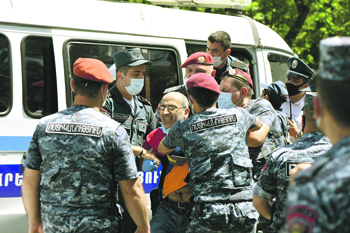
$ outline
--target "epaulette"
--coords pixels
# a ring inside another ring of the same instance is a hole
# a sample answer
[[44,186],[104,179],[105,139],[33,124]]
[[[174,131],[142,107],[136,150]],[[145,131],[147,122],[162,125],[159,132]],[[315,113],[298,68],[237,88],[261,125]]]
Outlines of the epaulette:
[[144,104],[151,106],[152,106],[150,102],[145,98],[140,95],[136,95],[138,100]]

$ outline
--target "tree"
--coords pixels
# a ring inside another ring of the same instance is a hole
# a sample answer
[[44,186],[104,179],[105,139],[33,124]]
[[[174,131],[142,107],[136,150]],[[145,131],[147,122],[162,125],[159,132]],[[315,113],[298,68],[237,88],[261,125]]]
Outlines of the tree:
[[[298,56],[314,69],[317,69],[319,58],[319,43],[322,39],[335,36],[350,36],[350,0],[287,0],[283,1],[279,0],[252,0],[252,3],[243,10],[243,14],[246,15],[276,31],[287,43]],[[182,10],[188,10],[206,12],[210,12],[218,14],[225,14],[225,9],[210,9],[191,7],[181,7]],[[150,4],[147,0],[124,0],[124,2],[135,2],[139,3]],[[121,2],[123,0],[109,0],[112,1],[117,1]]]

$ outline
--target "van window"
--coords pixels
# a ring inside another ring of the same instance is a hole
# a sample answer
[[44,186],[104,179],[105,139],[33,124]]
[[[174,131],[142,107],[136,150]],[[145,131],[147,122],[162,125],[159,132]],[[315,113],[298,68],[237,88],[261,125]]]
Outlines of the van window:
[[54,113],[58,111],[56,73],[52,38],[40,37],[33,37],[32,36],[25,38],[22,43],[22,52],[23,66],[22,70],[24,99],[23,98],[25,112],[31,117],[38,118]]
[[[250,54],[245,50],[244,49],[231,47],[231,51],[230,55],[242,61],[246,64],[250,66],[252,62],[252,58]],[[204,45],[194,44],[186,43],[186,47],[188,55],[189,56],[194,53],[197,52],[206,52],[206,47],[208,46]],[[251,69],[247,68],[249,69],[252,80],[254,80],[254,76],[253,69]]]
[[[142,54],[146,60],[150,60],[154,63],[146,67],[144,87],[140,94],[142,96],[151,102],[154,111],[155,111],[163,95],[163,91],[167,88],[174,86],[179,85],[178,63],[177,62],[175,50],[164,48],[155,48],[141,47]],[[84,42],[69,42],[67,45],[67,49],[69,64],[69,71],[68,75],[71,79],[74,74],[73,70],[74,62],[81,57],[98,59],[105,63],[109,67],[114,65],[113,54],[122,50],[132,48],[131,46],[118,45],[114,44],[103,44]],[[67,106],[71,105],[73,101],[73,94],[70,90],[71,97],[67,102]]]
[[0,115],[6,115],[10,111],[12,103],[12,93],[11,89],[12,85],[11,86],[12,82],[10,75],[11,71],[10,66],[9,47],[9,43],[8,39],[4,36],[0,34]]
[[273,53],[269,53],[267,57],[269,62],[271,71],[272,79],[273,82],[280,81],[282,81],[284,84],[286,81],[286,74],[288,69],[287,62],[287,61],[289,57],[281,55],[282,54]]

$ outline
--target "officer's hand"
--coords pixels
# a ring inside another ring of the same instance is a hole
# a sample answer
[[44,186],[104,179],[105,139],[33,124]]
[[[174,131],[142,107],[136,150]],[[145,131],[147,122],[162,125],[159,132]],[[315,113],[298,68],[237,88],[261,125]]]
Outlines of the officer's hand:
[[310,163],[298,163],[300,164],[296,164],[298,165],[290,171],[291,177],[289,182],[289,186],[293,186],[292,185],[294,182],[295,176],[300,170],[304,170],[307,169],[313,165]]
[[158,169],[158,167],[157,162],[152,160],[144,159],[142,167],[142,170],[146,172],[152,172]]
[[290,129],[289,133],[291,137],[292,136],[295,137],[299,132],[300,131],[297,126],[296,122],[293,120],[292,121],[288,119],[289,125],[290,125]]

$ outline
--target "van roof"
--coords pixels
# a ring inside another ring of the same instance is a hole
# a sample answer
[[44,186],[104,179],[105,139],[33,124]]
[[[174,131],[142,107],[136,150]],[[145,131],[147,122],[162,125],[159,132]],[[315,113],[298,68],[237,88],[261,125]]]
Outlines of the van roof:
[[[155,37],[178,38],[187,40],[200,41],[206,40],[210,33],[219,30],[225,31],[231,35],[232,44],[242,44],[256,46],[251,25],[245,17],[222,15],[209,13],[195,12],[135,3],[121,3],[91,0],[6,0],[2,2],[2,12],[0,15],[0,24],[3,23],[39,26],[52,28],[61,28],[75,30],[84,30],[155,36]],[[277,48],[293,54],[293,52],[283,39],[273,30],[262,24],[255,22],[260,39],[260,44],[265,47]]]

